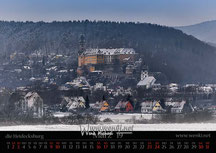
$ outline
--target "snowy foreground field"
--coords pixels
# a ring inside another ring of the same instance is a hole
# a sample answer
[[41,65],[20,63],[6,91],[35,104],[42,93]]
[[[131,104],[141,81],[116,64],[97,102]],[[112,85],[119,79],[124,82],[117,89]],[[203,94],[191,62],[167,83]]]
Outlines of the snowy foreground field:
[[[216,123],[194,123],[190,124],[123,124],[121,125],[128,126],[134,125],[134,126],[133,130],[136,131],[216,131]],[[0,131],[80,131],[80,125],[63,125],[60,124],[56,125],[27,125],[9,126],[0,126]],[[120,124],[102,124],[105,126],[113,126],[118,125]],[[84,125],[82,126],[86,126],[88,125]],[[96,126],[98,125],[94,125],[92,126]]]
[[[134,125],[133,130],[136,131],[216,131],[216,124],[215,119],[213,122],[209,123],[170,123],[150,124],[133,124],[130,120],[134,118],[134,119],[143,120],[141,119],[149,120],[153,118],[157,118],[156,114],[152,115],[152,114],[123,114],[112,114],[108,113],[106,114],[100,115],[98,116],[101,122],[101,123],[100,124],[92,125],[90,126],[115,126],[117,125],[130,126]],[[22,125],[2,126],[0,124],[0,131],[80,131],[80,125],[71,125],[59,124],[55,124],[53,125]],[[54,115],[54,116],[60,118],[65,116],[69,116],[71,114],[65,113],[60,112],[55,114]],[[106,123],[102,122],[104,120],[108,118],[111,119],[113,123]],[[87,125],[82,125],[82,127],[87,127]]]

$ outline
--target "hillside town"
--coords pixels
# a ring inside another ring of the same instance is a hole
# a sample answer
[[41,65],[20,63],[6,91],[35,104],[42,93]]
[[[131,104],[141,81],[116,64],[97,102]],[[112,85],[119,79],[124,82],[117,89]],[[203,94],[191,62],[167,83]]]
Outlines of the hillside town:
[[80,47],[76,60],[74,60],[74,55],[53,53],[45,53],[39,50],[29,54],[17,52],[13,53],[2,61],[0,65],[0,106],[1,118],[11,113],[15,113],[21,115],[31,114],[33,118],[42,118],[45,116],[54,116],[58,117],[70,114],[90,114],[102,116],[106,114],[115,115],[119,114],[123,115],[132,114],[142,115],[149,114],[165,115],[178,114],[191,114],[206,111],[216,115],[216,84],[180,84],[171,82],[165,83],[161,72],[151,72],[148,65],[141,59],[135,49],[131,48],[86,48],[85,43],[85,36],[81,34],[79,43]]

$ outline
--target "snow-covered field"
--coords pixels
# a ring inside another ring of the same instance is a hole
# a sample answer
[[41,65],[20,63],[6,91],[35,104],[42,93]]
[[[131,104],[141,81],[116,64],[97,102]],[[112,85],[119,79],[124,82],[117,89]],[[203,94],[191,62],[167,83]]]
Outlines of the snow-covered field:
[[[134,131],[216,131],[216,123],[193,123],[191,124],[123,124],[125,127],[125,125],[129,126],[134,125]],[[63,125],[60,124],[56,125],[26,125],[8,126],[0,126],[0,131],[80,131],[80,125]],[[111,125],[109,126],[119,125],[117,124],[103,124],[106,126]],[[82,126],[86,126],[88,125],[84,125]]]
[[[153,118],[151,117],[155,117],[158,115],[156,114],[149,114],[133,113],[120,113],[116,114],[110,113],[104,113],[102,114],[97,116],[102,120],[103,120],[107,118],[110,118],[112,120],[116,123],[118,123],[124,121],[128,119],[132,119],[132,117],[135,117],[137,119],[146,119],[148,120]],[[52,115],[54,115],[54,117],[58,117],[59,118],[68,116],[72,114],[73,113],[65,112],[56,112]]]
[[[129,126],[134,125],[133,131],[138,131],[216,131],[216,121],[212,121],[211,123],[170,123],[150,124],[131,124],[134,122],[130,121],[133,119],[138,120],[148,120],[155,119],[159,116],[156,114],[145,114],[135,113],[129,114],[131,113],[123,114],[119,114],[105,113],[98,116],[101,122],[99,123],[101,124],[93,125],[92,126],[102,125],[103,126],[112,126],[119,125],[121,124],[125,126]],[[22,125],[2,126],[0,124],[0,131],[80,131],[80,125],[71,125],[59,124],[55,124],[53,125]],[[69,114],[71,113],[66,113],[58,112],[54,114],[55,117],[59,117],[59,118],[67,116],[71,115]],[[103,120],[108,118],[112,120],[112,122],[108,123],[104,123]],[[88,126],[86,125],[81,125],[84,126]]]

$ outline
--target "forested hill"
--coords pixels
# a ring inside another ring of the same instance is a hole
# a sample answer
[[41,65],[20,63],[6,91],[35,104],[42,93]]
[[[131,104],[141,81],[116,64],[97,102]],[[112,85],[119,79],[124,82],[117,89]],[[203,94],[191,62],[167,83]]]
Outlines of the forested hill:
[[141,23],[130,23],[102,22],[92,22],[85,20],[87,21],[61,22],[55,22],[49,23],[39,22],[35,23],[31,22],[0,22],[0,53],[7,56],[12,52],[23,52],[28,53],[36,50],[40,50],[44,52],[55,52],[74,55],[74,59],[76,59],[78,46],[78,41],[80,34],[85,34],[86,40],[86,47],[110,48],[123,47],[131,47],[135,49],[150,67],[150,71],[160,71],[165,74],[169,81],[174,82],[179,82],[183,83],[187,82],[191,83],[204,82],[216,82],[216,57],[215,48],[210,46],[191,36],[189,36],[176,29],[157,25]]

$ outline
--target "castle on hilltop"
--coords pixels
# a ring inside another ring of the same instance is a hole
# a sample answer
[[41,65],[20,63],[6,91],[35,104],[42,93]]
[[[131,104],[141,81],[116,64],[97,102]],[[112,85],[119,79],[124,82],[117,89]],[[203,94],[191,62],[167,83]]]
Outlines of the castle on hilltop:
[[81,34],[80,41],[80,48],[78,54],[78,65],[79,67],[88,66],[90,67],[89,71],[95,71],[95,66],[100,64],[104,65],[121,64],[129,62],[134,62],[136,54],[134,49],[132,48],[123,48],[107,49],[103,48],[103,49],[96,48],[92,48],[86,49],[85,46],[85,37],[82,35]]

